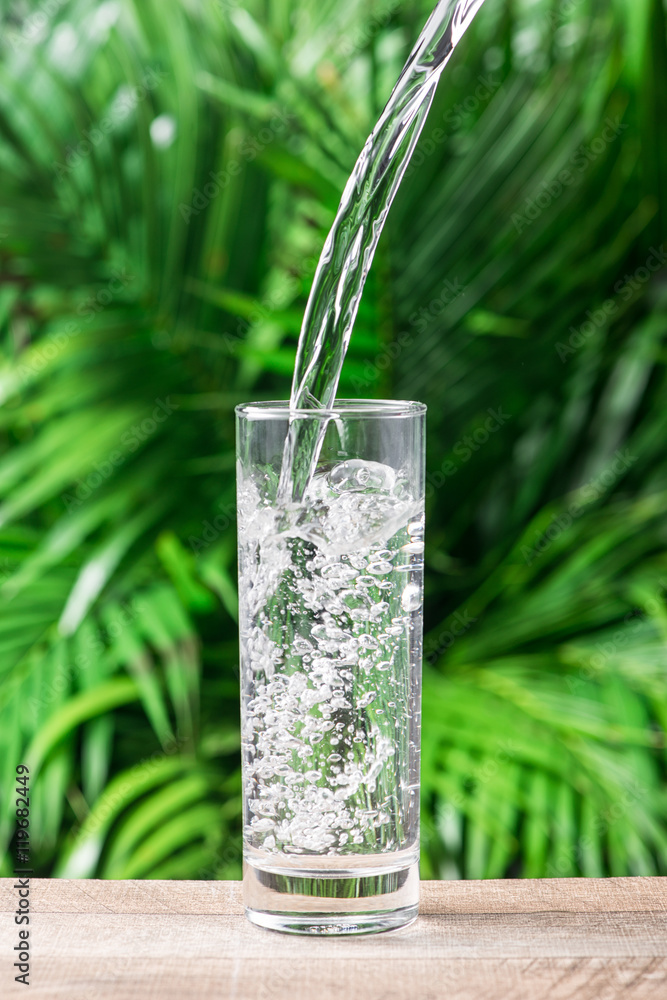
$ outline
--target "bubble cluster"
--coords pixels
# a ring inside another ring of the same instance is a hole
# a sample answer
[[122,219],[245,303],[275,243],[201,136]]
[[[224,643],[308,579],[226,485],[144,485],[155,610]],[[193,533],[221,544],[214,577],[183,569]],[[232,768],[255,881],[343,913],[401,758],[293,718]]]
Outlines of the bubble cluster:
[[266,500],[260,482],[242,481],[239,490],[240,586],[243,695],[242,728],[246,844],[268,853],[332,855],[399,850],[416,842],[418,827],[418,796],[423,526],[422,504],[411,497],[399,472],[378,463],[349,461],[314,476],[303,504],[279,506]]

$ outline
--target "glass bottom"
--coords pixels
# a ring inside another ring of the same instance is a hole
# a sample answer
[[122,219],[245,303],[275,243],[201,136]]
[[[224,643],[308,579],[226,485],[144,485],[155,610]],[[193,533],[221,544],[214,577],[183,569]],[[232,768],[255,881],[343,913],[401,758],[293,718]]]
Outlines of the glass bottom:
[[418,858],[409,851],[387,856],[329,858],[295,857],[276,866],[275,855],[264,855],[260,852],[248,852],[244,862],[244,899],[248,920],[264,928],[290,933],[316,935],[355,935],[377,933],[404,927],[412,923],[418,915],[419,893],[419,875]]

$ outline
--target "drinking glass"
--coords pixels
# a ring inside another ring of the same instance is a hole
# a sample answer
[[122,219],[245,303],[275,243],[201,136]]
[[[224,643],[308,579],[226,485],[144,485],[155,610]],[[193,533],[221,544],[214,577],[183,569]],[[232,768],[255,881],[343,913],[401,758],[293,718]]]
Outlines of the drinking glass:
[[[369,933],[407,925],[418,915],[419,791],[424,523],[424,405],[415,402],[339,400],[332,410],[290,410],[287,402],[251,403],[237,407],[237,456],[244,837],[244,899],[248,918],[263,927],[298,933]],[[291,418],[313,422],[320,446],[317,464],[301,501],[285,497],[278,484]]]

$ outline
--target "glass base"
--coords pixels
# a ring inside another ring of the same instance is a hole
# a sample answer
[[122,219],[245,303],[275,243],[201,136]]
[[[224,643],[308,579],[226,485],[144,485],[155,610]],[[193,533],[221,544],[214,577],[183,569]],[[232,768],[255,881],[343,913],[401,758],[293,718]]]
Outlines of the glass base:
[[265,928],[290,933],[316,935],[351,935],[368,934],[397,929],[411,924],[418,915],[419,893],[419,877],[418,858],[407,852],[387,857],[291,858],[276,866],[275,857],[254,853],[244,861],[244,900],[249,921]]
[[261,927],[286,933],[310,935],[355,935],[379,933],[406,927],[414,922],[418,915],[418,905],[384,913],[364,914],[339,914],[335,916],[323,914],[270,913],[246,908],[246,915],[251,922]]

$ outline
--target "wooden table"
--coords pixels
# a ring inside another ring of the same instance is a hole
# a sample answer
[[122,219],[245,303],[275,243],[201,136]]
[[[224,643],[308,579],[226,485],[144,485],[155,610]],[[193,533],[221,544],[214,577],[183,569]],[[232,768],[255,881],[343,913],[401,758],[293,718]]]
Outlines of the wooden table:
[[184,1000],[434,1000],[441,997],[451,1000],[606,1000],[644,998],[667,1000],[667,878],[627,878],[603,880],[585,879],[442,882],[422,882],[421,916],[411,928],[369,937],[308,939],[283,935],[253,927],[243,916],[240,883],[208,882],[32,880],[30,884],[30,990],[14,982],[10,956],[19,939],[13,919],[18,894],[11,879],[0,880],[0,996],[78,1000],[106,1000],[110,998]]

